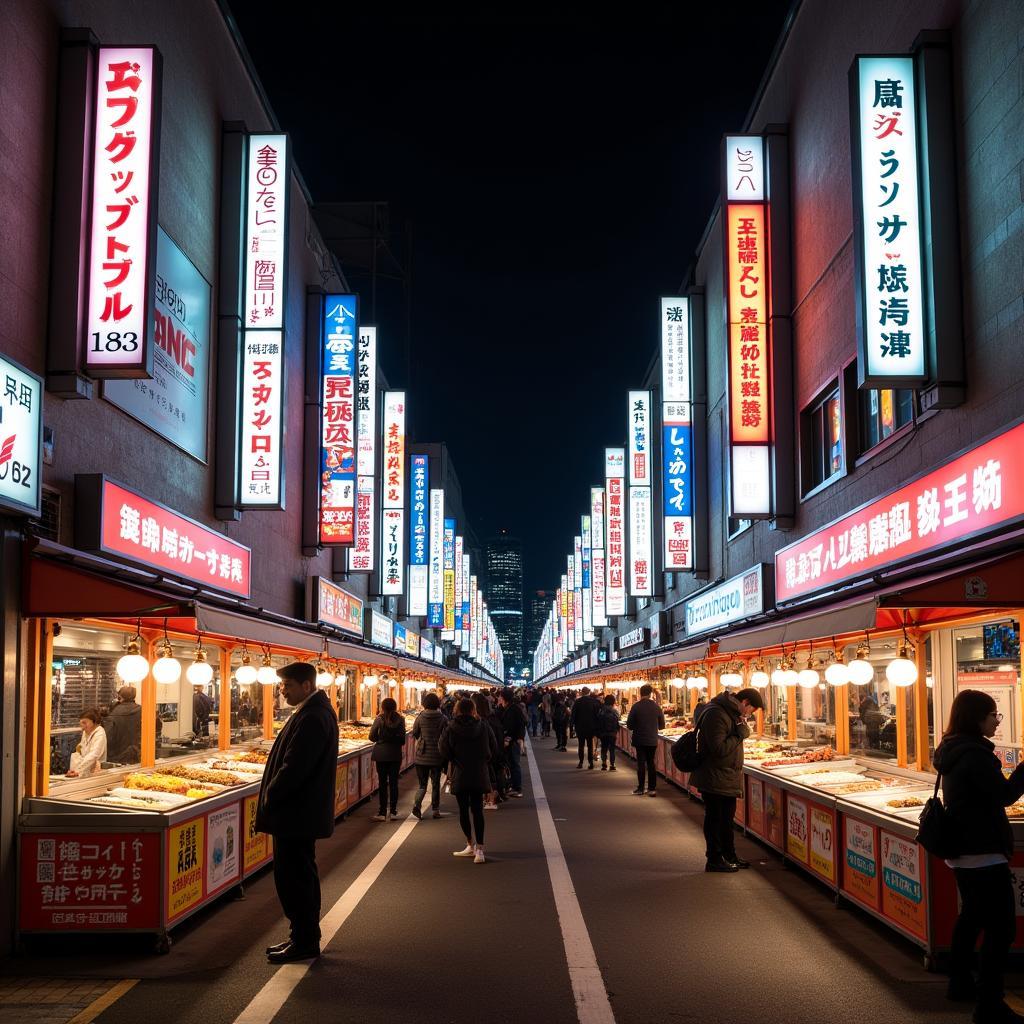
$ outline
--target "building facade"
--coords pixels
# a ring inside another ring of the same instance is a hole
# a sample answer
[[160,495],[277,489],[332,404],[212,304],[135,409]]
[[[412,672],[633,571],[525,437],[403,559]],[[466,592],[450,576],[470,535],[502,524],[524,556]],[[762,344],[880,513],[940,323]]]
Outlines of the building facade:
[[488,604],[505,658],[506,668],[517,666],[523,661],[523,641],[524,629],[522,545],[520,539],[510,535],[507,530],[503,530],[486,542],[487,588]]

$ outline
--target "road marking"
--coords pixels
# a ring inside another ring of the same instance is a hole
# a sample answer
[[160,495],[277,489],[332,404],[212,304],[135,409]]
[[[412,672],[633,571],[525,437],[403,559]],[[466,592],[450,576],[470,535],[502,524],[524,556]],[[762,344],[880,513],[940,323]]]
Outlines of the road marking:
[[534,758],[530,756],[528,764],[535,803],[558,917],[563,939],[571,985],[576,1005],[579,1024],[616,1024],[591,941],[574,888],[543,786],[542,780]]
[[116,983],[106,992],[74,1016],[67,1024],[91,1024],[99,1014],[111,1006],[137,984],[139,979],[126,979]]
[[[394,834],[321,920],[321,948],[326,948],[418,823],[416,818],[410,814]],[[270,1024],[307,972],[314,961],[305,961],[281,966],[235,1020],[233,1024]]]

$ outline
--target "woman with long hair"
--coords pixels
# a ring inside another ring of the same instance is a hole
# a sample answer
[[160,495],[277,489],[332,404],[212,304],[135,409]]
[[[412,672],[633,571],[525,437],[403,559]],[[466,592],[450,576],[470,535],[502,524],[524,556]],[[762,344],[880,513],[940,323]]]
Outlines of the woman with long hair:
[[406,733],[405,718],[398,713],[396,701],[391,697],[382,699],[381,710],[371,727],[369,738],[374,744],[371,759],[376,764],[379,788],[379,810],[372,820],[385,821],[397,818],[398,784]]
[[505,764],[502,751],[503,741],[503,731],[501,723],[492,712],[489,700],[481,693],[475,693],[472,698],[477,717],[491,730],[494,735],[497,752],[489,765],[490,791],[484,795],[484,810],[496,810],[506,788],[505,781]]
[[466,848],[453,852],[456,857],[473,857],[475,863],[484,863],[484,823],[483,802],[484,794],[490,790],[489,766],[498,751],[492,730],[478,718],[473,699],[461,698],[456,705],[455,714],[442,733],[439,743],[440,753],[449,762],[448,775],[459,808],[460,824],[466,839]]
[[[954,929],[951,947],[951,976],[947,995],[952,1000],[975,1001],[974,1024],[992,1024],[1024,1020],[1005,1003],[1003,979],[1007,957],[1016,932],[1015,899],[1009,863],[1015,842],[1005,809],[1024,794],[1024,764],[1018,765],[1010,777],[1005,778],[992,741],[1001,719],[995,700],[982,690],[961,690],[951,706],[949,724],[933,759],[940,777],[945,808],[957,837],[957,856],[945,862],[953,869],[961,900],[961,910]],[[977,983],[972,974],[973,951],[982,933]]]

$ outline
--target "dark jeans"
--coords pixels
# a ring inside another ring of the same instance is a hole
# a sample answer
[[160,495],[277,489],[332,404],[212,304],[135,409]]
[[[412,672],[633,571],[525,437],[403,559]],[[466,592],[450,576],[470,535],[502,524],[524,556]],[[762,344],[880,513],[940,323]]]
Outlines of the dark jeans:
[[398,798],[398,783],[401,765],[401,761],[390,761],[386,762],[375,762],[379,781],[379,810],[382,815],[390,808],[391,813],[396,813]]
[[414,805],[420,808],[426,793],[428,781],[432,782],[431,803],[432,810],[438,810],[440,802],[440,777],[443,765],[425,765],[415,764],[419,787],[414,799]]
[[567,725],[564,723],[556,723],[554,725],[556,740],[556,746],[564,748],[567,744]]
[[586,749],[586,753],[589,764],[594,764],[594,735],[582,735],[578,734],[578,753],[580,764],[584,759],[584,749]]
[[735,861],[737,856],[735,848],[735,834],[733,825],[737,802],[737,798],[702,792],[705,808],[704,832],[706,843],[706,856],[709,861],[720,857],[730,861]]
[[534,705],[530,705],[528,711],[530,733],[533,737],[537,737],[537,730],[539,721],[537,708]]
[[315,857],[315,838],[274,836],[273,872],[276,889],[283,912],[290,922],[290,937],[292,942],[302,948],[318,947],[320,940],[319,922],[321,905],[320,883]]
[[520,764],[521,752],[518,741],[513,740],[505,750],[506,757],[510,772],[510,785],[512,790],[519,792],[522,790],[522,773]]
[[979,959],[978,990],[978,1005],[999,1005],[1004,995],[1003,979],[1008,953],[1015,936],[1016,928],[1014,893],[1009,865],[1003,864],[983,868],[953,869],[962,903],[960,913],[954,928],[951,946],[951,974],[964,976],[970,973],[975,949],[979,934],[983,933]]
[[472,811],[472,822],[475,832],[477,845],[483,845],[484,837],[484,830],[483,793],[478,791],[456,793],[456,797],[459,809],[460,824],[468,843],[473,843],[470,818],[470,814]]
[[600,736],[600,755],[602,764],[609,762],[613,766],[615,765],[616,749],[616,736]]
[[547,715],[542,713],[542,716],[540,721],[541,727],[541,734],[544,738],[550,736],[551,730],[551,724],[550,719]]
[[646,785],[649,790],[655,790],[657,785],[657,779],[655,763],[656,746],[634,746],[637,763],[638,787],[642,791],[645,787],[645,772],[646,770],[647,781]]

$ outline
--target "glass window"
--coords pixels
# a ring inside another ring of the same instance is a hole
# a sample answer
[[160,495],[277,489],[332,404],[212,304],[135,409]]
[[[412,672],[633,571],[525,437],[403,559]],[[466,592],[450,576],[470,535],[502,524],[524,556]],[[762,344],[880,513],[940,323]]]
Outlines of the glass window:
[[158,761],[183,756],[201,750],[217,747],[217,728],[220,698],[219,662],[220,653],[217,647],[204,643],[208,663],[213,671],[210,683],[196,687],[189,681],[187,673],[195,658],[196,646],[194,641],[171,640],[171,655],[181,663],[181,675],[176,681],[156,684],[157,723],[156,756]]
[[797,726],[797,739],[803,741],[809,741],[817,745],[835,746],[836,740],[835,707],[835,689],[823,681],[813,687],[796,686]]
[[933,641],[932,636],[929,632],[925,641],[925,667],[927,696],[928,732],[928,747],[927,770],[933,770],[932,763],[935,747],[935,688],[933,662]]
[[913,420],[913,391],[886,389],[859,391],[860,413],[860,451],[866,452],[889,437],[898,430]]
[[[859,660],[867,661],[871,669],[870,679],[860,685],[852,682],[848,685],[850,736],[850,751],[853,756],[865,756],[895,761],[897,757],[897,730],[895,688],[890,686],[885,673],[886,667],[897,655],[897,637],[886,639],[871,639],[868,652]],[[848,665],[857,658],[858,644],[845,647],[845,659]]]
[[766,705],[764,720],[764,732],[766,736],[784,739],[788,738],[788,694],[786,689],[772,685],[761,691],[765,699]]
[[1003,717],[992,740],[998,747],[1020,747],[1020,740],[1017,726],[1020,671],[1020,627],[1017,619],[1004,619],[980,625],[954,629],[954,640],[956,667],[956,692],[966,689],[980,690],[992,696]]
[[728,532],[728,538],[731,539],[743,532],[751,526],[753,521],[749,519],[730,516],[728,520],[727,528]]
[[803,493],[807,493],[842,471],[843,466],[841,408],[839,388],[838,387],[802,414],[803,470]]

